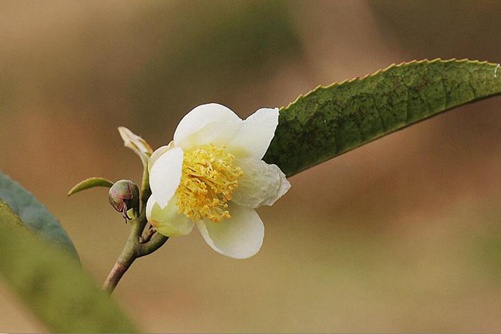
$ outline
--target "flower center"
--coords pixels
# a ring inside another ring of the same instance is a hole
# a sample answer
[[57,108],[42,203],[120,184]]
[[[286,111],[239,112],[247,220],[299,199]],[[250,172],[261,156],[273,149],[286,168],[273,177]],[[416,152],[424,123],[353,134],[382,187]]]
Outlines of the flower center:
[[192,150],[185,152],[182,169],[182,175],[180,184],[176,192],[177,200],[178,213],[183,213],[194,221],[198,221],[207,218],[214,222],[219,222],[223,219],[231,218],[228,208],[227,202],[231,200],[233,192],[238,185],[238,180],[243,174],[242,169],[234,164],[234,156],[226,152],[224,146],[220,147],[216,147],[212,144],[206,144]]

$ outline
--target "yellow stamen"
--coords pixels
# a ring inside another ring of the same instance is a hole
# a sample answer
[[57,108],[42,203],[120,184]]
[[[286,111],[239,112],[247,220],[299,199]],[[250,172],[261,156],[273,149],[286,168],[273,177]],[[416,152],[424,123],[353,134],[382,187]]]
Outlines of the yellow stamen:
[[207,218],[214,222],[219,222],[223,219],[231,218],[227,203],[231,200],[233,192],[238,186],[238,180],[243,174],[242,169],[234,164],[234,156],[226,152],[224,146],[218,148],[211,144],[206,144],[192,150],[185,152],[183,161],[181,182],[176,192],[178,212],[183,213],[194,221],[198,221]]

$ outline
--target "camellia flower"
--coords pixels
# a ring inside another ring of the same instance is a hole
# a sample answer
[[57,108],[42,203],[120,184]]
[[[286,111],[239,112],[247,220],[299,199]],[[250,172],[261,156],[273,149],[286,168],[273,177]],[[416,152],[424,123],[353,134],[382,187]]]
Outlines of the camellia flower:
[[278,109],[260,109],[245,120],[241,120],[234,112],[224,106],[212,103],[196,107],[181,120],[174,134],[174,139],[171,143],[156,150],[152,155],[149,162],[151,195],[147,203],[147,220],[162,234],[169,237],[188,235],[196,225],[209,246],[220,253],[235,258],[247,258],[255,254],[261,247],[264,235],[264,226],[255,209],[263,205],[271,205],[289,190],[290,184],[278,166],[267,164],[262,159],[269,146],[277,127],[279,114]]

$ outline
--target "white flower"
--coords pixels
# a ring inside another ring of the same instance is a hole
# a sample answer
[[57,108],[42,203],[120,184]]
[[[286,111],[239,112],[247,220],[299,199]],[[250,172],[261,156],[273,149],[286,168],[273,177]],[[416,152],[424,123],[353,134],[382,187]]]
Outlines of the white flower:
[[262,244],[264,235],[264,225],[254,209],[263,205],[271,205],[289,190],[290,184],[278,166],[265,163],[262,159],[270,144],[278,124],[278,109],[260,109],[243,121],[227,107],[214,103],[197,106],[183,118],[176,129],[173,140],[169,145],[157,149],[150,158],[150,185],[152,194],[147,203],[147,219],[161,234],[171,237],[188,235],[196,224],[208,245],[221,254],[235,258],[247,258],[258,252]]

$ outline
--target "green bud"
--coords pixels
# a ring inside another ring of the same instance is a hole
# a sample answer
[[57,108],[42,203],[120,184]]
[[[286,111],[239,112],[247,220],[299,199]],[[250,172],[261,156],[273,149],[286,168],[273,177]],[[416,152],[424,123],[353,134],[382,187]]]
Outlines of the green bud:
[[113,184],[109,191],[109,201],[112,206],[119,212],[121,212],[125,221],[133,219],[128,215],[131,211],[134,217],[139,217],[139,190],[136,184],[129,180],[120,180]]

